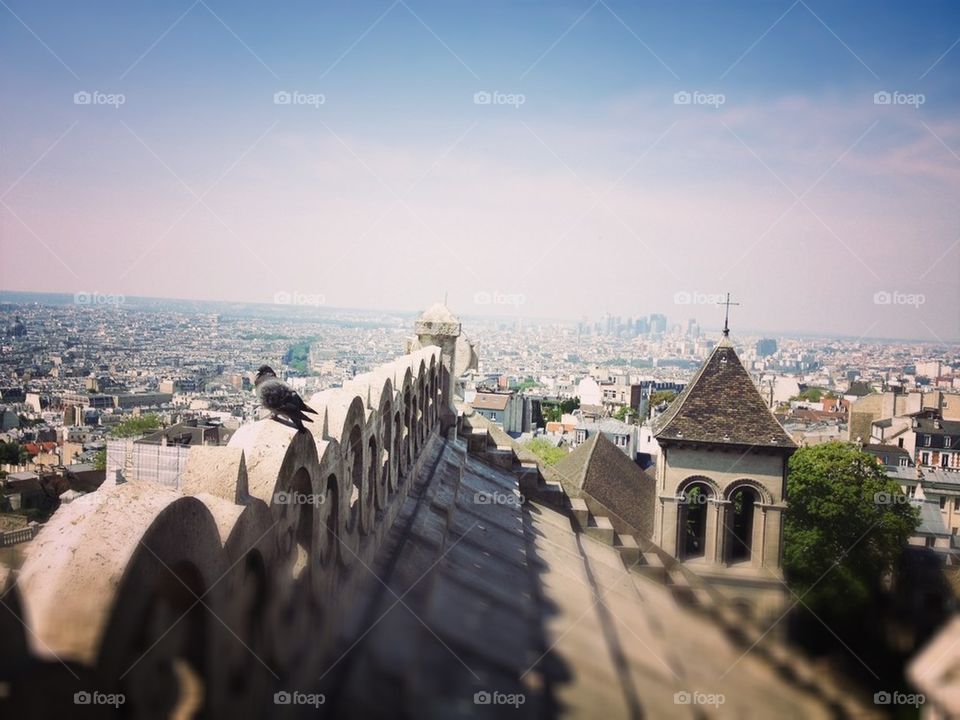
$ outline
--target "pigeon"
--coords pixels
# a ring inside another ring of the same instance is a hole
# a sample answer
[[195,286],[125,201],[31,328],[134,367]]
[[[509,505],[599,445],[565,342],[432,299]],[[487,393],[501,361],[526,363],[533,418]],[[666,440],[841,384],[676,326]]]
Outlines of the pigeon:
[[299,431],[306,430],[303,421],[312,422],[311,418],[307,417],[305,413],[317,414],[315,410],[306,405],[298,393],[290,388],[276,376],[275,372],[268,365],[264,365],[259,368],[255,381],[255,388],[262,405],[271,412],[271,417],[276,421],[278,415],[282,415],[294,423]]

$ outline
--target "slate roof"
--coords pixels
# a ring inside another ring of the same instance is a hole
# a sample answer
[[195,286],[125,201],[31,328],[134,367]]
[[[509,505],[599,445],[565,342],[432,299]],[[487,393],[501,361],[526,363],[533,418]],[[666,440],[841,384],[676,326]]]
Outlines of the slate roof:
[[[676,703],[676,692],[713,691],[719,676],[736,663],[721,687],[726,699],[716,716],[824,720],[840,714],[819,687],[825,682],[798,653],[787,653],[808,682],[800,682],[774,664],[762,650],[750,652],[748,643],[736,640],[718,618],[678,603],[669,588],[656,579],[628,571],[616,549],[574,529],[566,512],[529,500],[523,504],[477,504],[476,495],[516,496],[520,489],[515,475],[464,454],[455,442],[444,440],[433,448],[369,572],[361,573],[352,612],[341,629],[343,654],[338,649],[316,690],[324,692],[327,717],[398,718],[704,718],[697,706]],[[320,672],[305,666],[288,685],[312,689]],[[498,705],[489,696],[522,693],[523,703]],[[865,711],[857,702],[856,716]]]
[[724,340],[717,346],[689,384],[654,423],[654,434],[657,439],[737,445],[796,448],[795,444],[770,411],[730,344]]
[[655,480],[631,460],[602,433],[598,432],[553,466],[548,466],[548,474],[568,488],[587,494],[619,516],[637,530],[644,537],[651,537],[653,533],[655,498]]
[[510,396],[506,394],[482,393],[478,392],[474,400],[471,404],[476,409],[480,409],[501,411],[505,410],[510,400]]

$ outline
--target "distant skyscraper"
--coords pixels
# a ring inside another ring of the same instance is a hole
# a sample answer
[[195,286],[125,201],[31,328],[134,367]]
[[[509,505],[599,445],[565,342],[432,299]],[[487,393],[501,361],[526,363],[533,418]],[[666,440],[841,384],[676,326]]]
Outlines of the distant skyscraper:
[[649,319],[650,327],[650,332],[654,334],[662,334],[666,332],[667,326],[667,319],[665,315],[659,314],[651,314]]
[[762,338],[756,342],[756,352],[759,357],[765,357],[770,356],[776,353],[778,348],[776,340],[768,338]]

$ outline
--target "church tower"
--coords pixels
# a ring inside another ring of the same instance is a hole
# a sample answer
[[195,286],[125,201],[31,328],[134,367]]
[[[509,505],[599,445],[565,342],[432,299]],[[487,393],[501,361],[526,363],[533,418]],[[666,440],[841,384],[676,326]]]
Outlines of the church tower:
[[783,515],[786,508],[787,461],[797,447],[773,416],[735,352],[726,326],[723,338],[681,394],[655,422],[653,434],[662,449],[656,471],[656,496],[653,541],[714,585],[749,614],[761,618],[777,611],[783,605],[782,558]]

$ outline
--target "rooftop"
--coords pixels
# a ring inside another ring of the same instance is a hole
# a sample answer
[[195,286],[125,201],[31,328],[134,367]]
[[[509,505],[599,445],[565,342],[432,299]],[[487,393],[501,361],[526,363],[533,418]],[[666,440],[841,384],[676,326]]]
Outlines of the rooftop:
[[684,390],[654,422],[654,435],[659,440],[687,441],[722,444],[792,448],[797,447],[770,411],[729,343],[720,342]]

